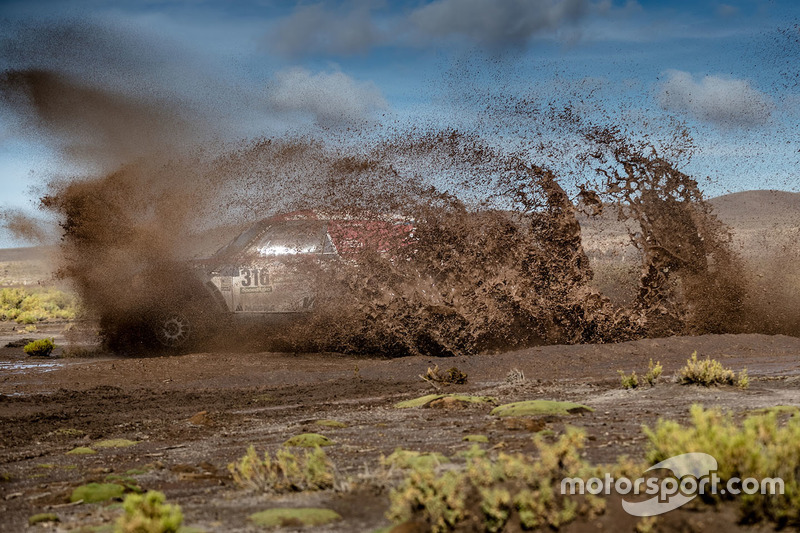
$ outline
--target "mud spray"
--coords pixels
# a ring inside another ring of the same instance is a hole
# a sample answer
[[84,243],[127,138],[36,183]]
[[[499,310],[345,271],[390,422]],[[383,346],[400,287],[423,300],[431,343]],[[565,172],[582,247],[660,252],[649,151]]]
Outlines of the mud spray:
[[[241,335],[223,324],[220,335],[228,346],[241,347],[242,339],[259,348],[338,351],[388,354],[465,354],[547,343],[615,342],[650,336],[735,332],[755,329],[746,317],[747,274],[731,246],[730,230],[717,220],[696,181],[679,169],[681,154],[692,143],[687,131],[670,125],[666,149],[610,120],[588,120],[570,106],[514,102],[517,120],[536,120],[536,128],[571,137],[570,154],[555,154],[537,134],[511,145],[493,142],[477,131],[435,128],[363,128],[356,132],[325,131],[316,136],[261,138],[230,145],[191,135],[207,126],[172,102],[129,97],[52,71],[23,69],[5,72],[0,81],[4,103],[32,129],[60,140],[66,156],[92,162],[99,170],[91,175],[54,177],[48,181],[40,206],[57,218],[62,238],[59,276],[70,281],[112,345],[121,349],[140,343],[149,317],[173,306],[207,308],[190,272],[190,258],[210,252],[253,222],[273,214],[302,209],[340,212],[366,219],[398,215],[414,224],[413,241],[395,247],[391,257],[366,249],[357,260],[317,271],[317,311],[303,322],[278,329],[254,328]],[[613,301],[597,288],[581,228],[599,218],[624,227],[639,264],[628,302]],[[571,157],[581,174],[570,175],[553,158]]]

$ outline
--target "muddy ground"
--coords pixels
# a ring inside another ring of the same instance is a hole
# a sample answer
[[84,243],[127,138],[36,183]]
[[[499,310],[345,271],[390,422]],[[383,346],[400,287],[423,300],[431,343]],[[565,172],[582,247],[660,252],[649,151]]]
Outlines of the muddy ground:
[[[593,462],[613,461],[621,453],[642,459],[645,442],[640,425],[653,425],[659,416],[685,421],[691,403],[722,407],[740,413],[751,409],[785,404],[800,405],[800,339],[783,336],[745,335],[712,335],[648,340],[609,345],[548,346],[498,354],[449,359],[414,357],[393,359],[357,358],[334,354],[243,353],[195,353],[173,356],[115,356],[98,352],[84,357],[27,358],[20,348],[2,348],[0,387],[0,471],[7,480],[0,483],[0,531],[23,531],[31,514],[56,512],[61,523],[33,526],[35,530],[70,530],[88,526],[108,526],[120,513],[118,504],[66,505],[73,487],[137,469],[133,477],[142,488],[161,490],[184,510],[186,524],[207,531],[254,531],[247,517],[257,511],[276,506],[320,506],[335,509],[344,518],[324,531],[373,531],[390,525],[384,516],[389,500],[378,459],[398,448],[440,452],[451,456],[471,445],[462,440],[466,434],[486,434],[490,440],[486,448],[531,452],[531,433],[546,427],[558,433],[569,423],[586,429],[589,439],[586,455]],[[243,455],[249,444],[274,452],[288,437],[308,431],[322,432],[337,443],[326,449],[343,479],[352,478],[350,490],[299,494],[277,497],[250,494],[235,487],[227,471],[227,464]],[[465,392],[495,396],[501,403],[529,399],[553,399],[580,402],[594,408],[594,412],[562,418],[502,420],[490,415],[488,406],[465,409],[395,409],[396,402],[436,391],[418,376],[437,363],[444,368],[455,366],[469,375],[468,384],[448,386],[444,392]],[[622,391],[616,370],[645,372],[650,358],[662,361],[666,378],[676,373],[693,351],[713,357],[736,370],[747,367],[752,379],[750,389],[684,387],[664,379],[654,387]],[[712,531],[724,526],[732,530],[770,530],[769,526],[739,526],[734,507],[675,510],[658,523],[663,530]],[[621,512],[618,501],[611,501],[606,515],[590,523],[575,522],[564,531],[632,530],[636,520]],[[139,442],[132,447],[100,450],[96,455],[64,455],[70,449],[117,437]],[[347,424],[346,428],[321,428],[313,423],[319,419],[333,419]],[[505,377],[514,368],[524,372],[524,383],[508,384]],[[8,329],[2,334],[2,345],[25,335]],[[60,341],[58,324],[50,329]]]

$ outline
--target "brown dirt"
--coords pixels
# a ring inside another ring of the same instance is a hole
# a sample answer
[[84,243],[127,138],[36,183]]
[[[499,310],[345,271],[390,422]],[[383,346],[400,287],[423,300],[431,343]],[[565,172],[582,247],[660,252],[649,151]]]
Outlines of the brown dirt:
[[[692,403],[723,407],[740,413],[753,408],[800,403],[800,338],[751,334],[678,337],[602,345],[546,346],[504,353],[437,360],[421,356],[390,359],[360,358],[332,354],[198,353],[166,357],[119,357],[102,353],[90,358],[28,359],[19,348],[1,348],[0,417],[0,472],[12,478],[0,483],[0,531],[22,531],[30,515],[51,510],[60,516],[62,528],[110,523],[119,511],[101,504],[64,506],[73,487],[147,465],[148,473],[134,476],[143,488],[160,490],[183,508],[187,524],[209,531],[252,531],[247,515],[271,506],[328,506],[345,518],[326,531],[372,531],[387,525],[388,491],[372,487],[343,492],[308,493],[272,498],[250,495],[233,486],[225,465],[242,455],[248,445],[273,451],[289,437],[305,431],[321,431],[337,443],[326,450],[344,478],[379,472],[379,457],[399,447],[453,454],[470,446],[461,439],[468,434],[486,434],[491,445],[510,451],[533,452],[529,424],[492,417],[487,406],[462,409],[393,409],[393,403],[434,391],[418,377],[433,363],[455,366],[470,376],[467,384],[445,387],[445,392],[468,392],[497,397],[502,402],[529,399],[570,400],[592,406],[596,412],[568,418],[543,418],[536,424],[560,432],[566,423],[584,427],[589,436],[587,456],[593,462],[611,461],[623,453],[641,459],[645,440],[639,427],[663,417],[684,420]],[[735,370],[747,367],[752,378],[751,389],[685,387],[664,380],[655,387],[621,391],[616,369],[644,371],[650,358],[663,362],[665,377],[675,373],[693,350],[716,358]],[[731,530],[754,530],[738,524],[733,508],[675,511],[660,523],[668,531],[711,531],[723,524]],[[631,530],[635,522],[612,501],[606,514],[597,523],[572,525],[567,531],[594,529]],[[69,449],[112,437],[141,441],[133,447],[101,450],[95,456],[64,455]],[[511,368],[521,369],[527,380],[515,386],[504,381]],[[347,428],[321,428],[312,423],[319,418],[346,422]],[[58,429],[77,429],[85,435],[59,436]],[[22,335],[6,330],[2,344]]]

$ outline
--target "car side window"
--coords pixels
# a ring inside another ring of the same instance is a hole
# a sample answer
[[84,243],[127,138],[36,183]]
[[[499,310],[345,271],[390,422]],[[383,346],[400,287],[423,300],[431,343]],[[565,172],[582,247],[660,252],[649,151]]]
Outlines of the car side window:
[[258,241],[256,248],[259,255],[264,257],[319,253],[323,250],[325,234],[324,225],[317,221],[292,221],[270,227]]

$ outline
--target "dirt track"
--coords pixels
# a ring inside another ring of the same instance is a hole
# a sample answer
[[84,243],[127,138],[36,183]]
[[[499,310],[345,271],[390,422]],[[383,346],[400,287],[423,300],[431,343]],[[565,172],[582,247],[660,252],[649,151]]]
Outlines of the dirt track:
[[[307,431],[321,431],[337,443],[327,450],[343,477],[357,477],[366,471],[377,471],[380,454],[389,454],[397,447],[453,454],[469,446],[461,440],[465,434],[487,434],[490,445],[509,451],[532,451],[530,431],[546,427],[558,432],[568,423],[586,428],[589,436],[588,459],[597,462],[611,461],[622,453],[641,458],[644,442],[640,424],[653,424],[659,416],[683,420],[691,403],[720,406],[740,412],[759,407],[800,403],[800,339],[781,336],[725,335],[647,340],[613,345],[552,346],[493,355],[441,360],[417,357],[388,360],[357,358],[331,354],[201,353],[164,357],[100,357],[77,359],[30,360],[17,348],[3,348],[0,406],[1,442],[0,471],[12,478],[0,484],[3,531],[23,530],[29,516],[50,509],[59,515],[62,529],[110,523],[119,511],[99,504],[61,507],[75,486],[136,468],[148,471],[135,477],[142,488],[162,490],[183,508],[187,524],[211,531],[249,531],[248,514],[274,506],[324,505],[337,510],[345,519],[329,529],[333,531],[371,531],[387,525],[388,494],[375,488],[346,493],[322,492],[271,499],[237,490],[228,476],[226,465],[242,455],[249,443],[272,451],[290,436]],[[457,410],[392,408],[394,402],[432,392],[432,387],[417,377],[435,362],[446,368],[454,365],[469,375],[468,385],[447,387],[447,392],[472,392],[494,396],[501,402],[529,399],[559,399],[582,402],[596,409],[592,414],[535,421],[504,421],[490,416],[486,407]],[[750,389],[684,387],[664,380],[657,387],[625,391],[620,388],[616,369],[644,371],[650,358],[662,361],[666,377],[675,373],[693,350],[718,359],[735,370],[747,367],[753,380]],[[674,511],[668,523],[678,529],[706,530],[710,524],[735,523],[735,514],[724,509],[708,513]],[[112,437],[141,441],[131,448],[107,449],[90,456],[64,456],[69,449]],[[611,510],[598,523],[612,529],[633,527],[633,519]],[[504,378],[513,367],[524,371],[526,383],[509,385]],[[346,428],[320,428],[312,423],[318,419],[334,419],[348,424]],[[77,429],[84,434],[60,435],[58,429]],[[33,365],[24,369],[13,367],[20,363]],[[203,410],[207,415],[189,419]],[[582,530],[580,523],[567,529]]]

